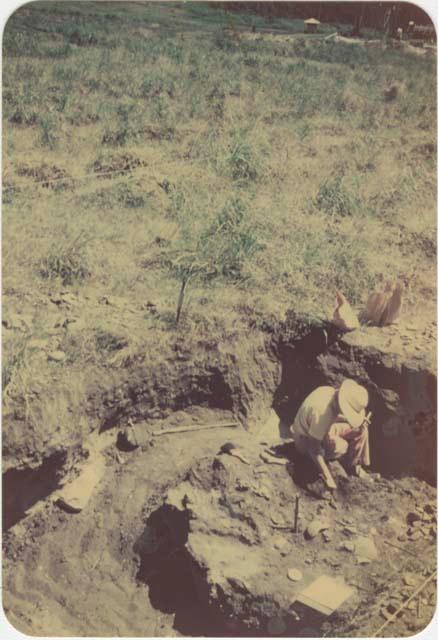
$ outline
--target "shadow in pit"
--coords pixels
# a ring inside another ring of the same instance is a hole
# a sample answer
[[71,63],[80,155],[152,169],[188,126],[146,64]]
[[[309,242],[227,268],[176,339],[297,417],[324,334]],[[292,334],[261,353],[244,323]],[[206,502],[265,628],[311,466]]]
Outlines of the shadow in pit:
[[318,469],[316,467],[308,457],[297,450],[293,442],[289,442],[273,447],[273,451],[280,457],[285,457],[288,459],[287,470],[295,485],[296,485],[303,489],[309,489],[309,486],[316,482],[320,476]]
[[34,504],[43,499],[58,488],[63,467],[67,459],[66,451],[55,453],[44,460],[40,466],[36,468],[10,469],[3,474],[2,481],[2,521],[3,531],[7,530],[25,517],[28,511]]
[[[264,614],[260,627],[248,629],[242,621],[234,620],[234,624],[224,618],[224,614],[208,605],[208,594],[199,597],[208,581],[202,579],[201,569],[195,565],[186,548],[189,532],[189,514],[165,504],[151,514],[146,523],[145,529],[134,545],[134,552],[139,555],[140,563],[136,578],[148,586],[150,602],[154,608],[164,613],[174,614],[174,628],[184,636],[225,637],[266,637],[267,628],[270,636],[307,637],[321,637],[321,626],[327,617],[299,602],[292,602],[293,613],[284,612],[280,619],[280,627],[276,633],[279,618],[274,614],[272,620]],[[270,622],[274,623],[271,629]]]
[[140,564],[136,578],[148,586],[150,603],[156,609],[165,613],[175,614],[174,621],[174,628],[183,635],[192,636],[230,636],[216,616],[200,598],[197,583],[197,576],[200,570],[195,566],[185,546],[188,539],[189,527],[189,517],[187,512],[183,512],[164,504],[148,518],[145,529],[134,545],[134,552],[140,557]]

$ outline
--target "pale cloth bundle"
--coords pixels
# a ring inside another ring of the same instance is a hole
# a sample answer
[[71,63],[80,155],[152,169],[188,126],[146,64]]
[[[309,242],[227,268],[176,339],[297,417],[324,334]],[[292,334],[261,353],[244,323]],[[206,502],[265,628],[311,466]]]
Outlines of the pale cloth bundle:
[[398,318],[402,307],[404,286],[400,281],[394,286],[392,282],[387,282],[383,291],[373,292],[369,297],[365,308],[361,314],[360,319],[363,324],[370,324],[376,326],[384,326],[394,323]]
[[332,322],[340,329],[344,331],[351,331],[360,327],[360,325],[357,316],[343,294],[337,291],[336,296],[337,305],[334,311]]

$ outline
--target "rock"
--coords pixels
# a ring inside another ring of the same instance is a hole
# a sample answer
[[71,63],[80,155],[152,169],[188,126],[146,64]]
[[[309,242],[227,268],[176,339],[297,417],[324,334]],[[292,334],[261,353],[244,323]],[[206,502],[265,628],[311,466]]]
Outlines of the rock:
[[278,536],[279,537],[274,538],[273,545],[274,548],[280,551],[284,550],[285,549],[289,546],[289,542],[286,538]]
[[228,581],[233,588],[239,593],[245,593],[249,592],[249,589],[247,584],[242,580],[230,577],[228,577]]
[[27,342],[27,349],[43,350],[47,349],[48,345],[48,341],[43,339],[32,339]]
[[405,585],[410,586],[415,586],[417,581],[415,579],[411,573],[404,573],[403,576],[403,581]]
[[78,299],[76,295],[70,292],[66,292],[61,294],[61,300],[68,305],[73,305],[78,303]]
[[365,557],[371,560],[377,559],[379,555],[378,551],[373,539],[369,537],[363,536],[358,536],[355,541],[355,550],[357,555]]
[[332,538],[330,531],[325,530],[323,531],[322,532],[322,536],[325,542],[330,542]]
[[355,550],[355,545],[353,542],[349,541],[344,541],[339,548],[342,550],[345,550],[349,552],[354,552]]
[[305,534],[307,538],[311,539],[315,537],[318,533],[322,531],[330,528],[330,525],[325,522],[321,520],[315,519],[310,523],[306,529]]
[[343,532],[347,534],[357,534],[358,532],[357,528],[353,526],[346,526],[345,528],[344,526]]
[[58,494],[56,501],[59,505],[67,511],[74,513],[79,512],[86,507],[97,485],[103,476],[105,469],[105,461],[103,456],[98,455],[90,458],[82,468],[79,476],[66,485]]
[[408,524],[408,525],[412,526],[416,521],[421,521],[421,515],[416,512],[411,512],[407,514],[406,520]]
[[262,485],[257,485],[252,487],[253,491],[257,496],[262,497],[267,500],[269,501],[271,498],[270,494],[266,487]]
[[290,580],[294,582],[300,581],[302,579],[303,575],[301,571],[297,569],[291,568],[290,570],[289,568],[287,575]]
[[52,351],[47,354],[47,358],[49,361],[58,362],[62,362],[66,359],[66,355],[63,351],[57,350],[56,351]]
[[386,608],[381,609],[381,615],[387,620],[389,620],[392,616],[391,612],[385,607]]
[[423,508],[425,513],[431,514],[435,514],[437,509],[435,504],[430,503],[426,503]]
[[415,541],[421,538],[422,534],[420,531],[416,530],[417,531],[411,531],[413,532],[409,534],[409,538],[411,541]]

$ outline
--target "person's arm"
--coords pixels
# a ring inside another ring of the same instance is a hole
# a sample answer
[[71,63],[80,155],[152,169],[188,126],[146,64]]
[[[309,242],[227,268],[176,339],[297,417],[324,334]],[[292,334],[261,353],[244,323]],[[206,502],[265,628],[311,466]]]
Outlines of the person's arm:
[[308,438],[310,446],[309,445],[308,449],[309,454],[314,463],[320,471],[325,483],[328,488],[333,490],[337,488],[336,483],[326,463],[323,455],[321,446],[321,442],[315,438],[310,437]]
[[320,453],[313,458],[316,465],[321,472],[322,475],[327,487],[332,490],[336,489],[337,487],[336,483],[326,463],[323,455]]

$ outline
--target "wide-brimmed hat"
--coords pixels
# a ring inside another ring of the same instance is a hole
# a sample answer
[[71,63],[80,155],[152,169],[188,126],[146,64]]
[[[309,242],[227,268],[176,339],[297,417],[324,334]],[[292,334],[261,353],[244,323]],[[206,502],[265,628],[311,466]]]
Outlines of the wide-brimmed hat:
[[359,428],[362,424],[365,418],[365,410],[368,404],[369,399],[367,390],[351,379],[344,380],[339,389],[338,396],[339,405],[341,412],[348,422],[353,428]]

